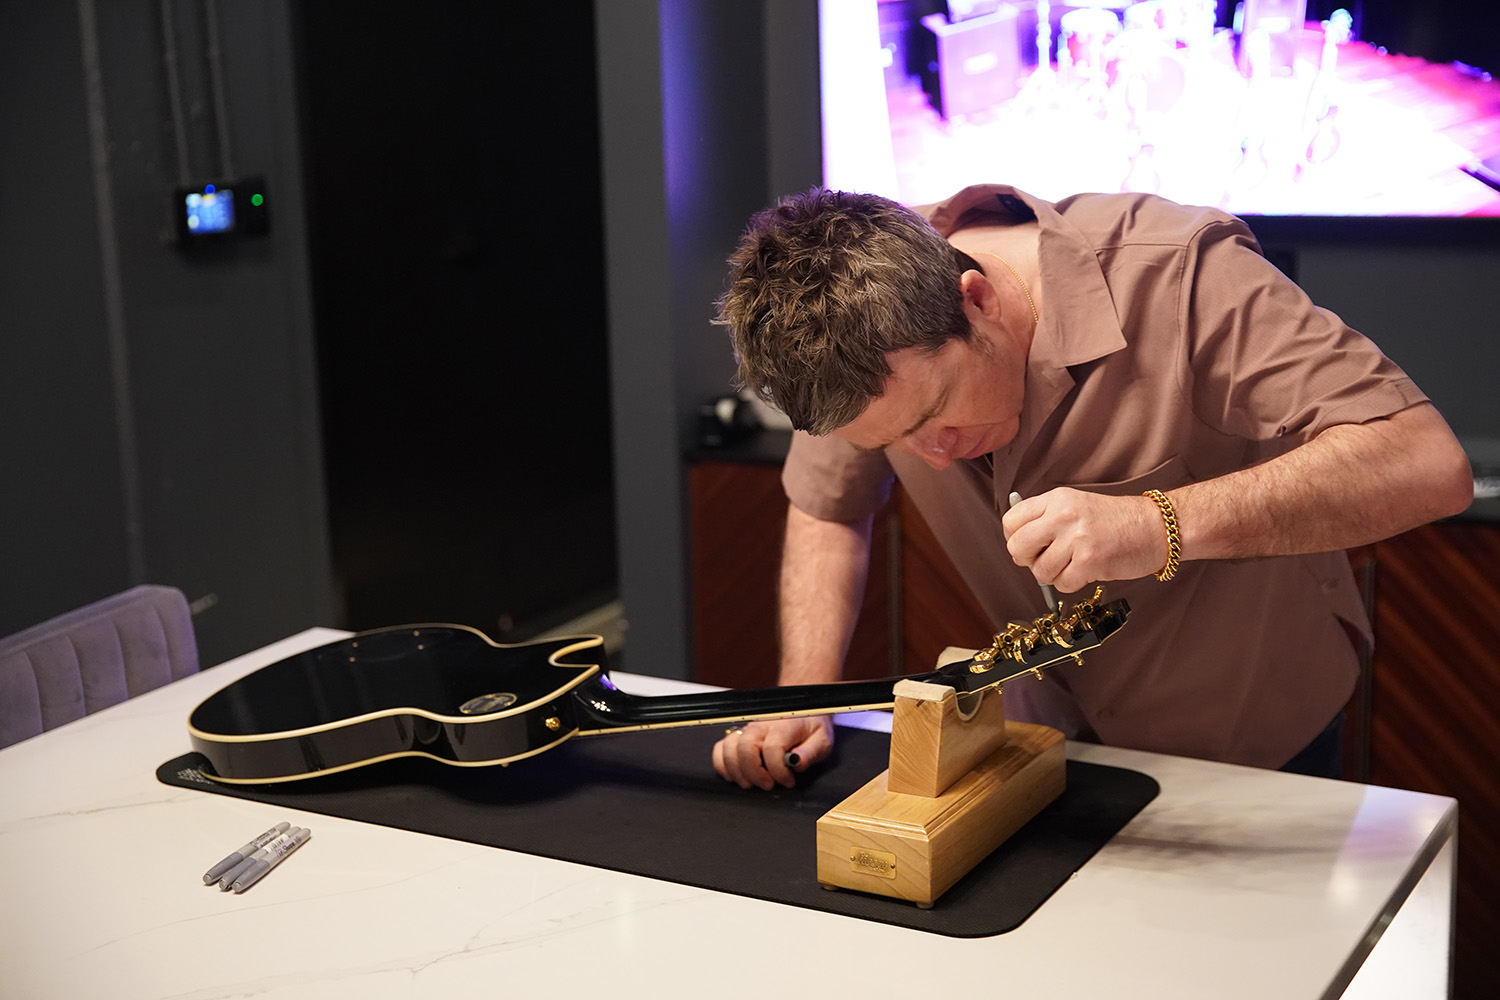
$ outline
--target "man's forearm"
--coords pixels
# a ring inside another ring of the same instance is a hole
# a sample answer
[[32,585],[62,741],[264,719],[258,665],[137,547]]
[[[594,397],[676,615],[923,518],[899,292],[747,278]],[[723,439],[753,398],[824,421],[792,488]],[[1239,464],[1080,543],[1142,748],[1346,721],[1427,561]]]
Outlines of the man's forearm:
[[[1367,544],[1463,510],[1472,499],[1472,475],[1465,454],[1439,414],[1429,405],[1423,404],[1366,424],[1333,426],[1288,453],[1254,467],[1168,491],[1180,532],[1182,560],[1255,558],[1337,550]],[[1140,496],[1107,496],[1061,487],[1015,505],[1004,516],[1009,551],[1016,564],[1030,568],[1038,580],[1070,594],[1098,581],[1136,579],[1161,570],[1167,563],[1168,547],[1162,512],[1153,500]]]
[[1170,491],[1182,531],[1182,554],[1185,559],[1243,558],[1335,550],[1366,544],[1462,511],[1472,499],[1472,476],[1466,457],[1440,415],[1429,405],[1423,404],[1366,424],[1333,426],[1298,448],[1262,465]]
[[871,518],[852,524],[819,520],[789,504],[780,581],[780,623],[781,651],[780,684],[823,683],[838,680],[862,600],[868,570]]

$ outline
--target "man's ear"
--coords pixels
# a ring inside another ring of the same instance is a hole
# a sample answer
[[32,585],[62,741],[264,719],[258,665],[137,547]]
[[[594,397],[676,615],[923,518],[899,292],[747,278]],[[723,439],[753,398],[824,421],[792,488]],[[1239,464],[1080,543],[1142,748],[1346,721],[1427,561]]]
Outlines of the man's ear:
[[987,317],[994,317],[999,312],[999,299],[992,284],[982,272],[975,270],[969,270],[962,273],[959,280],[959,288],[966,307],[972,307]]

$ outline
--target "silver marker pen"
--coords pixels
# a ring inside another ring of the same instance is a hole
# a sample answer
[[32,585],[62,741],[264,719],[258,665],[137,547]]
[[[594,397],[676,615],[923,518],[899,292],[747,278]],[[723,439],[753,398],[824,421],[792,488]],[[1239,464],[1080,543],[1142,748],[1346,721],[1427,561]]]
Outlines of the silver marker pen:
[[218,885],[221,891],[229,891],[237,880],[250,870],[258,863],[267,859],[271,850],[276,849],[288,841],[298,828],[292,827],[269,842],[263,847],[257,850],[223,875],[219,880]]
[[290,828],[289,822],[281,822],[264,832],[217,863],[204,874],[203,881],[205,885],[212,884],[256,851]]
[[[1058,601],[1054,589],[1049,585],[1043,584],[1039,584],[1041,590],[1049,611],[1056,612],[1058,607]],[[1009,496],[1009,506],[1013,507],[1023,499],[1018,492],[1011,492]]]
[[257,882],[289,855],[310,838],[311,833],[309,828],[293,828],[288,834],[269,845],[266,849],[268,856],[264,859],[258,861],[247,871],[241,874],[233,884],[233,891],[238,894],[243,892]]

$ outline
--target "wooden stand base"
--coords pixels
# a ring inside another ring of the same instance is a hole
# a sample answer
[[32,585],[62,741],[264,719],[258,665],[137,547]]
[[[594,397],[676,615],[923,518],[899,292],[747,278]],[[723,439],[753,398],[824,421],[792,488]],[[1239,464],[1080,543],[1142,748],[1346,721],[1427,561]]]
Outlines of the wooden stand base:
[[[929,908],[946,890],[1061,793],[1065,785],[1065,742],[1061,733],[1049,727],[1002,721],[995,741],[1000,744],[946,787],[931,795],[890,790],[890,771],[882,773],[820,818],[817,824],[817,878],[824,887],[840,887],[904,899]],[[944,755],[933,747],[942,744],[944,732],[963,733],[965,727],[978,723],[994,734],[998,707],[962,718],[952,711],[927,711],[903,715],[898,687],[897,720],[924,720],[892,731],[892,770],[911,772],[913,759],[930,759],[939,768]],[[959,742],[972,747],[975,738],[967,732]],[[922,786],[908,778],[904,787]],[[999,702],[998,692],[987,696]]]

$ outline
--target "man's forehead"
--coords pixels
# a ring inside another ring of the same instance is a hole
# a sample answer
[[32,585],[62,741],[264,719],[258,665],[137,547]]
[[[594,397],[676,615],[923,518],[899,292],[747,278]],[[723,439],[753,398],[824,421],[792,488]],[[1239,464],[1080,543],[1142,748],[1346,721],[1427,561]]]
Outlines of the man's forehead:
[[881,394],[873,399],[856,419],[831,433],[850,442],[863,451],[879,451],[919,430],[946,405],[952,384],[933,354],[909,348],[889,355],[892,372],[885,380]]

